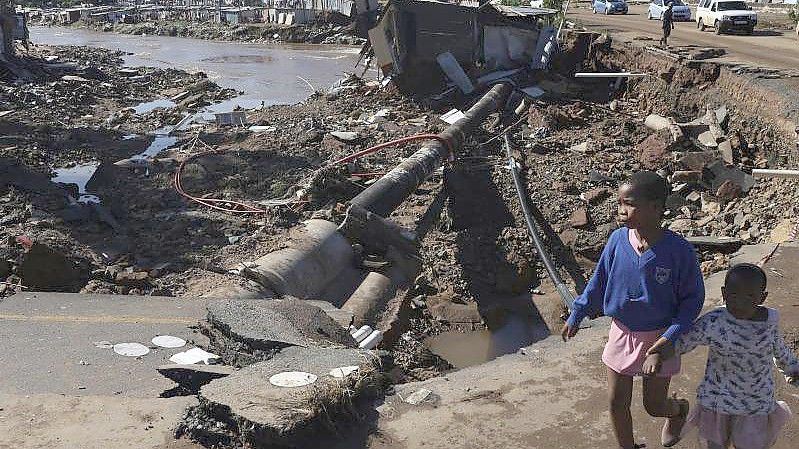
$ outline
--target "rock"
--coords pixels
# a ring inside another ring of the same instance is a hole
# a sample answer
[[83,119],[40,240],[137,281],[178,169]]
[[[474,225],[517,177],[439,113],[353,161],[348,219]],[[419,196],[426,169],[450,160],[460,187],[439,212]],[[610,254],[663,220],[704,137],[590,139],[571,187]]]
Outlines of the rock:
[[578,144],[571,147],[570,146],[570,150],[576,152],[585,154],[589,152],[590,148],[589,142],[587,141]]
[[796,225],[794,220],[789,219],[785,219],[780,222],[777,225],[771,232],[769,239],[770,243],[783,243],[791,240],[791,234],[793,230]]
[[572,213],[570,219],[570,223],[572,227],[577,228],[582,228],[586,227],[589,223],[589,219],[587,209],[583,207],[580,207]]
[[697,202],[701,200],[701,196],[700,192],[696,191],[694,191],[690,193],[690,194],[686,196],[686,200],[692,202]]
[[121,271],[115,274],[114,280],[116,284],[132,287],[142,287],[148,285],[149,277],[148,272],[144,271],[132,272],[125,271]]
[[689,219],[676,219],[669,225],[669,229],[677,233],[684,232],[688,230],[693,229],[693,221]]
[[656,170],[660,168],[669,161],[671,156],[669,143],[658,135],[654,134],[648,137],[636,146],[636,151],[638,155],[638,159],[644,168],[651,170]]
[[360,139],[360,134],[356,132],[334,131],[329,133],[330,135],[344,142],[348,142],[349,143],[354,142]]
[[672,194],[667,197],[666,204],[666,209],[668,210],[677,211],[688,203],[682,195],[676,194]]
[[574,183],[562,181],[556,181],[553,186],[556,190],[564,193],[572,195],[576,195],[579,191],[577,187]]
[[714,217],[720,214],[721,210],[721,204],[709,198],[705,195],[701,195],[701,208],[702,212],[710,216]]
[[426,303],[429,311],[435,320],[455,324],[477,324],[483,322],[476,303],[462,304],[454,303],[444,296],[432,296],[427,299]]
[[726,106],[722,106],[715,110],[715,113],[717,122],[722,128],[726,128],[728,123],[729,116],[728,111]]
[[743,195],[743,191],[741,187],[729,180],[727,180],[719,186],[716,192],[717,197],[724,202],[728,202]]
[[714,151],[706,151],[704,152],[692,152],[684,153],[679,157],[677,162],[688,170],[701,172],[705,167],[721,158],[720,152]]
[[615,179],[609,176],[597,171],[593,170],[589,170],[589,181],[593,183],[615,183],[616,181]]
[[66,291],[73,290],[83,285],[88,277],[88,270],[80,268],[63,254],[41,243],[34,242],[28,251],[24,254],[22,263],[19,268],[19,274],[23,280],[23,284],[30,288],[45,291]]
[[723,160],[728,164],[734,164],[734,154],[731,142],[729,140],[725,140],[718,144],[718,149],[720,152]]
[[702,133],[698,136],[698,140],[700,144],[706,147],[711,148],[716,148],[718,145],[716,139],[711,131],[707,131]]
[[659,131],[664,129],[668,129],[671,124],[671,119],[655,114],[650,114],[645,118],[644,125],[652,130]]
[[714,163],[709,165],[708,168],[712,175],[710,181],[713,189],[717,189],[727,181],[729,181],[741,188],[744,193],[748,192],[755,183],[754,177],[735,167],[728,166],[722,161],[717,161]]
[[596,188],[582,194],[581,197],[582,199],[592,205],[599,204],[611,195],[611,190],[607,188],[601,187],[603,188]]
[[618,100],[613,99],[609,104],[609,109],[610,107],[611,111],[617,111],[619,107],[619,103]]
[[702,173],[701,171],[675,171],[672,175],[672,183],[697,183],[701,181]]

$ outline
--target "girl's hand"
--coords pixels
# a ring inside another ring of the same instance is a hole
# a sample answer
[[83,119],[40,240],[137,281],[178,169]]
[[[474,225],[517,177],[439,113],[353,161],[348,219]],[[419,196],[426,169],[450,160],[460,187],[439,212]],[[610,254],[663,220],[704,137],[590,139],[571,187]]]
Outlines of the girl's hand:
[[648,355],[645,360],[642,367],[642,371],[645,376],[653,376],[657,374],[660,370],[662,366],[662,356],[658,353],[653,353],[655,354]]
[[564,343],[565,342],[572,338],[577,334],[579,330],[579,326],[569,326],[568,324],[564,324],[562,328],[561,333]]
[[674,346],[668,339],[661,337],[646,351],[646,356],[657,354],[661,355],[663,360],[671,358],[675,356],[675,351]]

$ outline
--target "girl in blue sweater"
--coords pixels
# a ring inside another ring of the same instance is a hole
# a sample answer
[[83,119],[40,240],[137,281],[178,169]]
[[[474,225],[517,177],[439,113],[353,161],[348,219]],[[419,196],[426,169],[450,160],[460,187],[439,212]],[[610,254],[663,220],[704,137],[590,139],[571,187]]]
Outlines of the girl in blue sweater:
[[575,336],[583,319],[588,316],[606,315],[612,317],[609,339],[601,358],[607,367],[611,420],[620,449],[632,449],[640,447],[634,443],[632,418],[630,408],[634,376],[643,376],[643,405],[651,416],[668,418],[662,430],[662,442],[667,448],[677,443],[688,413],[688,400],[668,398],[670,378],[681,370],[679,357],[661,363],[659,357],[646,355],[647,350],[659,341],[673,342],[690,327],[701,311],[704,300],[704,284],[696,255],[691,244],[678,235],[660,226],[669,189],[666,181],[654,172],[644,171],[635,174],[619,188],[618,219],[622,227],[613,233],[604,249],[594,273],[585,290],[576,300],[570,316],[562,330],[564,342]]

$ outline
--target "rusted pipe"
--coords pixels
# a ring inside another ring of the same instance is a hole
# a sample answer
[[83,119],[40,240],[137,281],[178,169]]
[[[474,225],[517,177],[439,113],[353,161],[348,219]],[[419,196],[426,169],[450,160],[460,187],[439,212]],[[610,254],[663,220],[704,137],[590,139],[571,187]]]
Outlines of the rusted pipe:
[[[389,215],[438,168],[449,155],[448,147],[438,141],[427,144],[405,160],[376,182],[351,200],[351,204],[356,204],[372,212],[385,217]],[[451,143],[451,147],[456,151],[462,147],[467,135],[491,114],[503,108],[513,88],[510,83],[499,83],[493,87],[474,105],[465,113],[465,117],[444,130],[439,136]]]

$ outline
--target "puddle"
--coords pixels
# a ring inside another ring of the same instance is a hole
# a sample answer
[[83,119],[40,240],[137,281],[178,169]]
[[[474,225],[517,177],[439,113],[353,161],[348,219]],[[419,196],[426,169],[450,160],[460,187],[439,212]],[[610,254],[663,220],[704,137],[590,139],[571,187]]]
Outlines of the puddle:
[[97,170],[99,163],[91,163],[74,166],[76,167],[54,169],[56,176],[51,179],[54,183],[77,184],[78,188],[79,197],[77,201],[84,203],[100,203],[99,198],[95,195],[87,193],[86,186],[89,181]]
[[156,157],[159,153],[171,147],[176,143],[178,139],[174,137],[162,134],[158,134],[160,130],[156,132],[154,140],[144,152],[137,155],[137,157],[146,158],[152,158]]
[[159,108],[163,108],[168,109],[175,107],[176,103],[168,99],[163,98],[147,102],[145,102],[133,107],[136,114],[145,114]]
[[425,339],[424,343],[432,352],[446,360],[455,367],[459,369],[484,363],[506,354],[511,354],[544,338],[549,335],[545,325],[541,324],[539,319],[515,315],[509,317],[503,326],[493,330],[485,329],[464,333],[456,331],[446,332],[436,336]]

